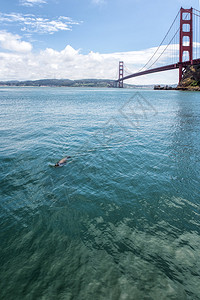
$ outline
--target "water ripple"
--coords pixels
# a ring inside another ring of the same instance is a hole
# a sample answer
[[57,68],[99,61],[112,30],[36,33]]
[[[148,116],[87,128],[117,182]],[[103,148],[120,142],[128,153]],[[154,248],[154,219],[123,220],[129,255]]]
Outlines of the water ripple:
[[[134,90],[46,88],[9,89],[0,88],[0,115],[1,137],[0,160],[0,241],[0,299],[7,299],[118,299],[122,300],[155,299],[199,299],[200,259],[199,254],[200,240],[199,173],[200,151],[199,137],[200,127],[200,110],[196,93],[141,91],[142,97],[146,99],[145,114],[143,114]],[[72,157],[63,168],[53,168],[54,164],[65,155]],[[137,115],[132,114],[135,104],[137,108]]]

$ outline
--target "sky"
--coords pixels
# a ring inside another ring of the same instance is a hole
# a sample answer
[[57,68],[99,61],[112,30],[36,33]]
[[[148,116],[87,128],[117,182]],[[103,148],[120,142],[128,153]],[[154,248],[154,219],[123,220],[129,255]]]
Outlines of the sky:
[[[200,0],[170,0],[166,1],[156,0],[1,0],[0,7],[0,80],[31,80],[49,78],[81,79],[86,78],[117,79],[119,60],[123,60],[126,65],[132,72],[136,72],[146,63],[162,40],[181,6],[185,8],[195,7],[200,10]],[[127,83],[138,84],[170,84],[177,83],[178,79],[177,70],[130,79]]]

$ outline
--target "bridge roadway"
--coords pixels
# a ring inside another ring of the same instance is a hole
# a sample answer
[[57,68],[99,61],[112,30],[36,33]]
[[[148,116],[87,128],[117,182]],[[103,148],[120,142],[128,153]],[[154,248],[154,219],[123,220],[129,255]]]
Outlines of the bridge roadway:
[[191,61],[187,61],[180,63],[178,63],[161,67],[151,69],[135,73],[132,74],[124,77],[120,79],[116,80],[116,82],[123,81],[131,78],[136,77],[153,73],[164,71],[175,69],[177,69],[180,67],[178,66],[186,67],[190,65],[195,65],[200,64],[200,58],[198,59],[194,59],[191,64]]

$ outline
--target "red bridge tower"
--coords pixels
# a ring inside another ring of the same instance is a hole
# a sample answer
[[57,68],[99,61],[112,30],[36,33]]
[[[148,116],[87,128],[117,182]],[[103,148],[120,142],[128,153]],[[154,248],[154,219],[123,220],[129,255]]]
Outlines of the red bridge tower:
[[119,88],[123,88],[123,80],[120,80],[123,78],[124,74],[124,63],[125,62],[121,61],[119,63]]
[[[189,54],[189,62],[190,60],[192,66],[193,62],[193,8],[189,9],[183,9],[181,6],[180,13],[180,32],[179,51],[179,85],[183,75],[183,58],[184,52],[188,52]],[[189,42],[188,40],[189,45],[184,45],[184,37],[189,37]],[[187,31],[188,28],[183,28],[189,26],[189,30]],[[187,17],[188,15],[189,17],[189,18]]]

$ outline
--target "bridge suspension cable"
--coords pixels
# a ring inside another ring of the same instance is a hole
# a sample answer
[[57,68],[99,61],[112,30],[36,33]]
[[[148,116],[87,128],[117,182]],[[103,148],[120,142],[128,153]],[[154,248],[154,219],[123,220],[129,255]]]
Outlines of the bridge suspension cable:
[[166,44],[166,46],[159,56],[158,57],[147,69],[147,70],[152,68],[153,65],[157,62],[167,49],[174,39],[177,34],[179,33],[179,28],[168,44],[167,46]]
[[126,75],[131,75],[133,73],[124,63],[124,71]]
[[196,9],[193,9],[194,26],[195,30],[194,39],[194,54],[193,52],[194,58],[199,58],[200,56],[200,11]]
[[[163,44],[172,28],[176,21],[180,13],[180,9],[176,16],[170,27],[162,41],[154,53],[148,61],[138,72],[141,72],[149,63],[157,53]],[[151,65],[152,66],[154,63]]]
[[198,12],[199,14],[200,12],[200,10],[195,9],[194,7],[193,10]]

